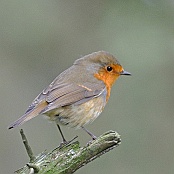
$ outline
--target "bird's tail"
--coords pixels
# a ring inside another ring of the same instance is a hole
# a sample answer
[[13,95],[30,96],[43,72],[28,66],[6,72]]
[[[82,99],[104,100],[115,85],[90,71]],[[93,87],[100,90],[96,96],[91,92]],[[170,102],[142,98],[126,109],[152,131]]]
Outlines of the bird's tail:
[[43,109],[47,106],[47,103],[46,102],[42,102],[40,103],[30,111],[25,113],[24,115],[14,122],[7,128],[10,129],[14,128],[23,124],[27,121],[28,121],[33,118],[40,114]]

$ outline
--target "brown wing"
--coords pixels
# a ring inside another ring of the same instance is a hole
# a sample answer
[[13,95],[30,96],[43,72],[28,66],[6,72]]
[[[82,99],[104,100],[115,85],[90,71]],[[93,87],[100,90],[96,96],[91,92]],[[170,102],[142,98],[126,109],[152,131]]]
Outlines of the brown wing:
[[105,92],[105,86],[102,82],[96,84],[92,83],[74,84],[58,85],[56,89],[54,86],[53,91],[51,88],[49,91],[46,95],[46,101],[48,104],[48,106],[40,113],[45,113],[51,110],[62,106],[66,106],[72,104],[80,104],[85,102],[91,99],[92,98],[97,96],[104,92]]
[[45,113],[51,110],[62,106],[66,106],[72,104],[78,105],[87,101],[94,97],[96,97],[102,94],[106,95],[106,89],[104,84],[99,82],[100,83],[94,84],[94,83],[74,84],[63,84],[54,86],[50,86],[41,93],[36,98],[32,103],[27,110],[24,115],[14,122],[9,126],[9,129],[16,127],[35,117],[39,114]]

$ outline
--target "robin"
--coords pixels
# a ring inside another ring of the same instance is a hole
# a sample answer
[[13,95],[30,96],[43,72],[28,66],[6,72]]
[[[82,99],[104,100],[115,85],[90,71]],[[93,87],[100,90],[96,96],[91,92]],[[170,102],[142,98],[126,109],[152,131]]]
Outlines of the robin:
[[118,61],[114,56],[107,52],[103,51],[99,51],[88,55],[76,60],[73,65],[56,77],[52,83],[37,96],[28,108],[23,116],[21,117],[9,126],[9,130],[10,129],[14,128],[26,122],[40,114],[44,114],[48,116],[51,120],[56,121],[58,127],[62,137],[64,143],[67,142],[64,137],[59,125],[59,123],[71,127],[84,129],[93,139],[97,138],[83,126],[93,121],[100,115],[109,99],[112,85],[113,85],[120,75],[131,75],[129,72],[125,71]]

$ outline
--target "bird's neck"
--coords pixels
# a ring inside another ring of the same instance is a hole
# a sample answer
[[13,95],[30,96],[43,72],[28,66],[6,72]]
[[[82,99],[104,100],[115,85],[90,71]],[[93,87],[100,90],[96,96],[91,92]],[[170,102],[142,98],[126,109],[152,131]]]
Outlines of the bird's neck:
[[106,102],[107,102],[110,96],[112,86],[119,76],[115,76],[117,75],[113,76],[108,75],[105,73],[106,74],[100,73],[96,73],[95,75],[94,73],[94,78],[95,76],[98,80],[102,80],[106,86],[107,92],[106,98]]

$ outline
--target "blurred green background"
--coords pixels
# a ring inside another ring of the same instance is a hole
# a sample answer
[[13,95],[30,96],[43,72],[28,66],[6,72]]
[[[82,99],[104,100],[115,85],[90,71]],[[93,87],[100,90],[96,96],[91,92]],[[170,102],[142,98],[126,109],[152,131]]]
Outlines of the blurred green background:
[[[0,135],[1,139],[0,148],[0,173],[11,173],[24,165],[28,162],[28,158],[24,149],[19,132],[19,128],[9,131],[7,126],[22,115],[32,100],[61,72],[70,66],[77,58],[95,51],[104,50],[109,52],[116,56],[126,70],[132,73],[133,77],[121,77],[113,88],[111,97],[109,102],[101,116],[90,125],[86,127],[97,136],[108,130],[116,130],[121,134],[122,140],[122,144],[117,148],[79,170],[77,174],[83,173],[104,174],[108,173],[113,174],[117,173],[122,174],[161,174],[165,173],[169,174],[173,174],[174,170],[174,91],[174,80],[173,76],[174,72],[174,0],[106,0],[86,1],[82,0],[64,1],[47,1],[43,0],[33,1],[0,1],[0,94],[1,98],[0,111]],[[60,143],[61,139],[58,131],[55,125],[39,116],[20,127],[24,129],[35,154],[38,154],[46,149],[50,150],[56,147]],[[82,145],[86,144],[91,138],[82,130],[76,130],[63,127],[64,133],[68,140],[77,134]]]

